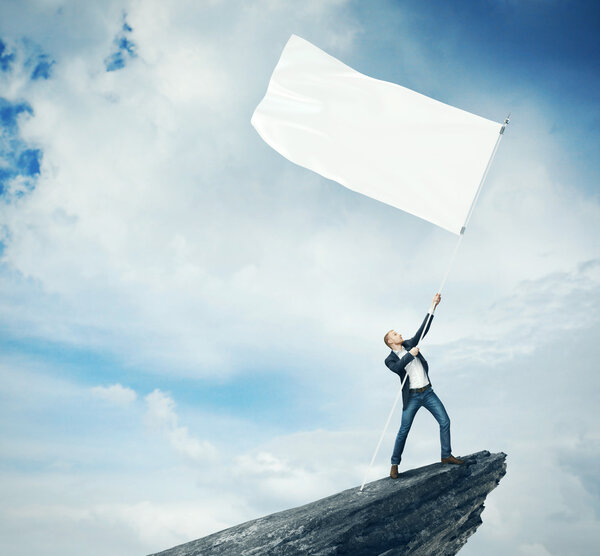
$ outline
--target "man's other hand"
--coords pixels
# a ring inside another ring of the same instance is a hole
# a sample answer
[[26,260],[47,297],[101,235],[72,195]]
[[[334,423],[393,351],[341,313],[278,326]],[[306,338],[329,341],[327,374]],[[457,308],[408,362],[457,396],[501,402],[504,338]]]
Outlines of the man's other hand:
[[441,294],[437,293],[436,293],[433,299],[432,304],[432,308],[435,309],[440,302],[441,300]]
[[414,347],[408,352],[412,355],[416,357],[417,356],[419,352],[419,348],[418,347]]

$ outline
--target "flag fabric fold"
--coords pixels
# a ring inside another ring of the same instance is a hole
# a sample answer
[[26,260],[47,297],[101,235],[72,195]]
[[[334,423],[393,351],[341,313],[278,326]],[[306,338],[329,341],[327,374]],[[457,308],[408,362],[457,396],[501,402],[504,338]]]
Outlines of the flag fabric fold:
[[286,45],[270,80],[266,94],[254,112],[251,123],[267,144],[294,163],[312,170],[350,189],[410,213],[457,234],[461,232],[498,138],[502,125],[438,101],[396,84],[372,78],[358,72],[296,35],[292,35]]

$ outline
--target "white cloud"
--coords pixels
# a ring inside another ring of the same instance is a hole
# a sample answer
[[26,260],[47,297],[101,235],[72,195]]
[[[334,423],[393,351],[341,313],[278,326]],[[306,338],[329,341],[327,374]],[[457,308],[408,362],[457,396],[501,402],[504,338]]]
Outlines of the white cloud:
[[447,346],[444,352],[444,361],[454,364],[477,361],[486,362],[505,363],[521,355],[534,352],[550,338],[584,333],[598,321],[598,315],[589,308],[600,300],[600,258],[580,263],[577,267],[565,272],[555,272],[538,279],[526,280],[517,284],[509,294],[498,299],[482,310],[480,324],[473,321],[465,326],[457,326],[453,332],[446,329]]
[[243,468],[243,473],[248,474],[266,474],[270,475],[275,474],[284,474],[287,472],[291,471],[289,462],[282,460],[267,452],[259,452],[253,455],[247,454],[238,457],[237,461],[237,465]]
[[91,388],[92,393],[96,396],[111,403],[119,405],[127,405],[132,403],[137,399],[137,395],[135,391],[129,387],[125,387],[118,383],[108,386],[96,386]]
[[191,435],[186,426],[178,426],[178,418],[175,412],[175,402],[171,397],[156,388],[152,393],[148,394],[145,399],[147,405],[146,420],[149,426],[164,432],[167,436],[172,446],[175,450],[186,458],[197,463],[213,459],[217,456],[217,449],[209,442],[205,441],[201,441]]
[[[124,70],[106,73],[92,54],[63,59],[45,88],[22,88],[14,93],[29,98],[36,115],[22,130],[28,140],[44,149],[43,173],[35,193],[1,211],[10,234],[4,254],[4,291],[14,287],[11,270],[30,279],[28,308],[5,299],[14,327],[51,340],[111,350],[132,363],[161,368],[164,363],[178,372],[206,375],[231,369],[224,336],[213,331],[239,325],[247,331],[269,304],[297,305],[278,282],[289,279],[289,249],[304,250],[302,241],[287,245],[279,240],[287,235],[278,227],[286,220],[303,218],[303,210],[281,217],[275,229],[258,221],[273,211],[290,210],[285,198],[272,198],[279,185],[267,182],[274,174],[260,171],[261,144],[249,126],[250,109],[265,91],[269,73],[248,70],[253,65],[268,68],[262,60],[264,50],[274,56],[279,46],[266,42],[254,42],[254,51],[247,48],[248,35],[232,35],[226,50],[210,32],[200,39],[197,26],[189,26],[194,18],[205,21],[205,12],[186,5],[171,6],[165,21],[155,16],[165,5],[132,5],[128,17],[139,54]],[[255,337],[246,341],[250,347],[265,336],[255,328]],[[320,3],[320,16],[339,6]],[[311,7],[304,24],[315,16]],[[243,269],[256,268],[252,276]],[[288,17],[276,8],[277,17]]]

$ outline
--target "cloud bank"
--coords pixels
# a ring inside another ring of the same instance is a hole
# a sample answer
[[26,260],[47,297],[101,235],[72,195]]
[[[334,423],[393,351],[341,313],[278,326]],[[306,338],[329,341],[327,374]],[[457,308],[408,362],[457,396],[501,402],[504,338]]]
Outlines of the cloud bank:
[[[384,366],[383,332],[393,327],[407,334],[418,325],[445,270],[456,238],[411,216],[351,192],[291,164],[268,148],[251,129],[250,118],[289,34],[297,33],[360,71],[399,82],[499,121],[511,109],[513,117],[451,272],[425,348],[434,385],[451,415],[455,454],[499,449],[509,453],[507,482],[489,500],[482,528],[463,550],[475,554],[556,554],[588,552],[598,544],[599,484],[592,469],[600,454],[596,423],[598,319],[593,309],[599,300],[598,199],[577,154],[588,150],[587,121],[572,117],[584,138],[579,144],[553,120],[568,99],[550,96],[532,83],[499,89],[492,61],[484,69],[456,62],[459,42],[440,31],[434,44],[426,41],[413,8],[360,11],[355,4],[337,0],[290,7],[278,2],[109,2],[100,4],[4,3],[0,9],[0,122],[0,308],[3,348],[0,413],[10,428],[2,433],[2,551],[13,554],[79,554],[83,545],[104,555],[155,551],[252,518],[305,502],[360,483],[398,384]],[[404,457],[411,467],[437,460],[439,445],[434,421],[425,412],[418,414]],[[386,475],[395,431],[389,429],[371,478]]]

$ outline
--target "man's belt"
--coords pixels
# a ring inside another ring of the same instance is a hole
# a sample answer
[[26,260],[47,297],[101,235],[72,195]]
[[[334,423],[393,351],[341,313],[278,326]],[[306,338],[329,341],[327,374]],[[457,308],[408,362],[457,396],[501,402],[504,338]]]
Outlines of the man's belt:
[[431,387],[431,385],[430,383],[425,386],[420,388],[410,389],[409,388],[409,392],[422,392]]

